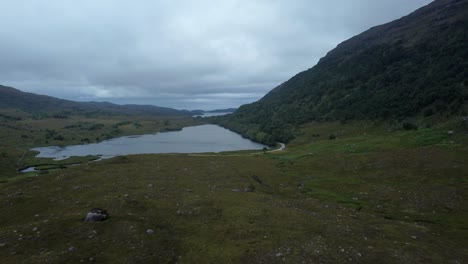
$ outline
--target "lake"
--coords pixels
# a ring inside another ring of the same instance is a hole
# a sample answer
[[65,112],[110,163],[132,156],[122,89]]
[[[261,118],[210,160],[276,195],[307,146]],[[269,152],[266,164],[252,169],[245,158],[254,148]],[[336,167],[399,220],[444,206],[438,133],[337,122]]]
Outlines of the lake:
[[59,159],[65,159],[72,156],[101,155],[103,159],[121,155],[140,154],[169,153],[194,153],[215,152],[245,150],[261,150],[266,146],[244,138],[238,134],[216,125],[203,125],[184,128],[180,131],[166,132],[135,136],[128,136],[108,140],[97,143],[81,145],[73,145],[62,147],[57,146],[41,147],[31,149],[41,152],[35,157],[41,157]]

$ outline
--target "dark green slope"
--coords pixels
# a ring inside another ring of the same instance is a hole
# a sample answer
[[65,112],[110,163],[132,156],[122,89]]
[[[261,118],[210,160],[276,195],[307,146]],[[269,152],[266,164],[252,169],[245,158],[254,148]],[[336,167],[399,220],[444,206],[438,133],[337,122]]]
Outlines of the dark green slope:
[[243,106],[230,116],[217,118],[217,122],[244,135],[262,142],[289,141],[293,136],[293,130],[297,125],[312,121],[396,119],[401,120],[411,116],[440,114],[449,115],[464,111],[468,97],[468,0],[438,0],[398,20],[373,28],[342,43],[320,60],[316,66],[295,76],[274,89],[258,102]]
[[192,115],[192,111],[178,110],[170,108],[160,107],[149,105],[119,105],[106,102],[78,102],[56,98],[48,96],[23,92],[14,88],[4,86],[0,85],[0,109],[18,109],[29,113],[49,115],[60,115],[68,113],[74,113],[91,114],[89,113],[109,115],[115,114],[138,115]]

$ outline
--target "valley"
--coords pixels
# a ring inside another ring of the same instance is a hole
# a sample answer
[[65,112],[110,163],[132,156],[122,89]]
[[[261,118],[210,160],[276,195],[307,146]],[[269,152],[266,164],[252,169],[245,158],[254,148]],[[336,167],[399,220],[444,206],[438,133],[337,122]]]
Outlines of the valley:
[[[69,21],[72,35],[67,27],[57,55],[56,48],[46,52],[60,35],[47,30],[64,19],[34,29],[49,34],[39,34],[32,48],[14,41],[25,28],[8,35],[6,64],[0,60],[0,81],[70,98],[99,100],[105,98],[113,102],[75,101],[22,91],[12,87],[0,85],[0,263],[405,263],[442,263],[459,264],[468,262],[468,62],[468,0],[437,0],[427,4],[413,12],[396,20],[369,29],[339,44],[320,59],[315,55],[320,49],[310,44],[337,38],[360,21],[351,19],[359,14],[373,15],[365,1],[330,5],[302,2],[286,7],[280,2],[227,8],[222,16],[205,4],[202,13],[195,6],[169,3],[142,4],[144,11],[117,5],[126,14],[106,21],[101,13],[92,27],[81,26],[92,16],[82,2],[77,3],[76,21]],[[325,27],[338,21],[324,20],[335,8],[349,15],[336,35],[307,31],[318,23]],[[295,67],[316,59],[318,63],[278,85],[277,79]],[[372,6],[397,13],[411,3],[374,2]],[[53,146],[43,155],[63,151],[60,156],[36,157],[39,152],[31,149]],[[169,13],[153,19],[154,6]],[[204,38],[208,31],[214,31],[225,38]],[[325,16],[308,12],[321,6]],[[199,11],[201,24],[190,17]],[[273,83],[277,86],[265,94],[265,87]],[[120,37],[100,33],[115,31]],[[249,13],[256,19],[242,20]],[[232,27],[214,27],[225,22]],[[39,24],[50,16],[34,20]],[[67,148],[87,151],[66,152]],[[54,10],[67,11],[52,4]]]
[[[265,153],[236,152],[205,155],[163,154],[122,156],[96,162],[87,162],[66,168],[48,170],[46,174],[25,173],[0,184],[1,205],[0,252],[3,263],[72,262],[86,261],[136,263],[147,262],[228,263],[251,262],[279,263],[324,262],[328,263],[345,262],[371,263],[384,258],[390,263],[431,262],[446,263],[463,262],[468,256],[464,246],[467,242],[466,177],[467,166],[466,121],[456,118],[431,128],[391,131],[386,123],[359,122],[346,124],[334,123],[311,123],[301,127],[302,135],[290,142],[285,150]],[[110,215],[109,220],[93,223],[83,223],[86,212],[96,207],[106,209]],[[3,142],[16,142],[19,133],[7,133]],[[27,154],[23,162],[33,162],[32,155]],[[184,119],[169,121],[175,125]]]
[[39,118],[26,112],[17,110],[2,110],[0,117],[0,145],[0,180],[7,180],[13,177],[17,177],[18,170],[31,166],[43,164],[59,166],[68,163],[75,163],[81,160],[92,160],[98,157],[93,156],[57,161],[53,161],[49,159],[33,158],[38,153],[30,150],[31,148],[45,146],[60,146],[93,143],[121,136],[148,134],[160,132],[180,130],[184,127],[205,124],[203,120],[192,118],[188,116],[163,116],[159,117],[142,115],[138,116],[130,115],[104,115],[98,116],[94,115],[70,114],[66,118],[48,117]]

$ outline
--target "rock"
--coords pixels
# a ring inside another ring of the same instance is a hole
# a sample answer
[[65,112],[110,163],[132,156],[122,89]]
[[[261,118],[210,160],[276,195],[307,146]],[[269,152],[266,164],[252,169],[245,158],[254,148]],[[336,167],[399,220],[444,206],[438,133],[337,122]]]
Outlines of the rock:
[[35,227],[31,230],[34,232],[38,231],[38,227]]
[[447,132],[449,136],[450,135],[453,135],[454,133],[454,131],[452,130]]
[[92,222],[103,221],[107,219],[109,215],[106,210],[101,209],[97,208],[93,208],[90,212],[89,211],[84,221],[87,222]]
[[298,186],[299,189],[303,189],[304,187],[304,181],[300,181],[297,186]]
[[77,249],[76,248],[72,246],[73,247],[69,247],[68,250],[70,252],[75,252]]
[[125,194],[124,197],[127,198],[129,197],[129,194]]
[[277,252],[276,257],[280,257],[284,255],[282,253],[278,253]]
[[147,228],[146,233],[150,235],[154,234],[154,230],[152,229],[148,229]]

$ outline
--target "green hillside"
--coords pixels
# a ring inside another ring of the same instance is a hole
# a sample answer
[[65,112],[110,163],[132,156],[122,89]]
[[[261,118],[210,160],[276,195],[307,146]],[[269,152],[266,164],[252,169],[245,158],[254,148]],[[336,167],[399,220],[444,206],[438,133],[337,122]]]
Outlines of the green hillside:
[[409,117],[438,115],[447,116],[466,113],[466,102],[468,98],[468,34],[468,0],[438,0],[398,20],[372,28],[340,44],[323,58],[312,68],[298,74],[274,89],[258,102],[242,106],[232,116],[216,118],[216,122],[255,140],[272,144],[276,141],[288,142],[294,137],[297,125],[313,121],[380,120],[404,120]]
[[96,116],[101,115],[137,115],[176,116],[192,115],[192,111],[180,110],[149,105],[119,105],[106,102],[78,102],[56,98],[49,96],[23,92],[14,88],[0,85],[0,109],[15,109],[30,113],[39,116],[66,116],[74,114],[92,115]]

